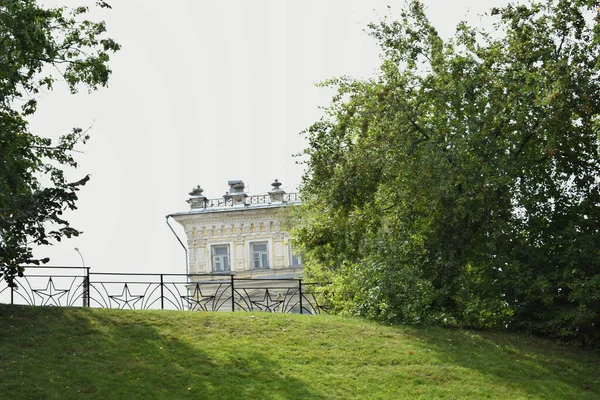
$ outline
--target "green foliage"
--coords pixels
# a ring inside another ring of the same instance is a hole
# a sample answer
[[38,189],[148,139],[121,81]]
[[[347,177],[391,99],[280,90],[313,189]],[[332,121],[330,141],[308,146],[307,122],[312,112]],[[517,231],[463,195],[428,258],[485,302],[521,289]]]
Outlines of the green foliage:
[[78,143],[85,143],[89,136],[80,128],[75,128],[54,142],[49,138],[30,132],[26,118],[37,110],[37,96],[45,90],[51,90],[57,79],[64,81],[71,93],[76,93],[81,86],[93,90],[106,85],[111,71],[108,67],[109,53],[117,51],[120,46],[112,40],[103,37],[106,29],[104,22],[92,22],[82,18],[88,9],[84,6],[69,11],[63,8],[47,9],[39,6],[35,0],[0,0],[0,275],[11,284],[15,275],[22,273],[21,264],[47,262],[33,257],[31,245],[46,245],[65,237],[77,236],[80,232],[69,225],[62,215],[64,210],[76,210],[77,191],[89,180],[87,176],[75,182],[68,182],[63,171],[64,167],[77,167],[72,151]]
[[334,78],[324,84],[338,88],[325,118],[309,127],[302,205],[296,216],[295,238],[304,248],[309,276],[332,282],[323,292],[333,309],[385,320],[440,323],[465,326],[518,328],[562,338],[600,343],[600,154],[600,33],[596,1],[557,1],[492,9],[490,18],[495,20],[493,33],[460,23],[453,39],[443,41],[429,22],[419,1],[410,1],[400,20],[370,25],[370,32],[383,49],[379,76],[366,80]]

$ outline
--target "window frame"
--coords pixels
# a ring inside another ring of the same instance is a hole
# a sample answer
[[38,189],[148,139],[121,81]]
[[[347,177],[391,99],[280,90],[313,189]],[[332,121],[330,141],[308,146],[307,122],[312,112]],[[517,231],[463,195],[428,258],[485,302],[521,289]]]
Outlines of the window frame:
[[[232,266],[231,247],[229,243],[215,243],[210,245],[211,269],[211,273],[228,273],[232,272]],[[216,270],[215,265],[215,257],[227,257],[227,269],[220,270]],[[228,250],[226,255],[215,255],[215,249],[220,247],[224,247]]]
[[[301,254],[295,255],[294,253],[292,244],[289,244],[288,249],[289,247],[289,257],[290,255],[289,261],[290,259],[289,267],[291,268],[295,268],[302,267],[303,265],[303,254]],[[296,264],[295,265],[294,260],[298,260]]]
[[[249,270],[267,270],[272,269],[272,259],[271,255],[272,251],[270,251],[271,244],[270,240],[266,239],[260,240],[253,240],[248,243],[249,248],[248,255],[249,253],[248,262]],[[266,259],[266,267],[256,267],[256,260],[255,258],[257,253],[254,249],[254,245],[265,244],[265,252],[258,252],[261,255],[260,259],[260,263],[262,266]],[[262,257],[264,254],[265,258]]]

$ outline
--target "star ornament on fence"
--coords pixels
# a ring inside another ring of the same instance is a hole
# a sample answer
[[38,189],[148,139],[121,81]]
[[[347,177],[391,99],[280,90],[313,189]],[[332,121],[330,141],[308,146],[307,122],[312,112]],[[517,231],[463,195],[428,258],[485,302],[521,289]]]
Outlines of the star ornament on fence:
[[136,309],[134,305],[145,297],[142,295],[132,295],[129,289],[127,284],[125,284],[122,293],[119,295],[109,295],[109,298],[115,301],[118,305],[120,309],[125,309],[126,307],[132,310]]
[[190,310],[197,310],[208,311],[206,305],[216,297],[213,295],[203,295],[199,284],[196,284],[194,291],[189,295],[180,297],[189,304]]
[[265,289],[265,293],[263,299],[256,301],[250,301],[255,305],[259,307],[263,311],[275,312],[284,301],[285,300],[280,292],[275,296],[267,289]]
[[42,300],[42,306],[53,305],[59,307],[61,306],[60,301],[61,297],[62,297],[70,291],[67,289],[56,289],[53,281],[51,276],[48,281],[47,285],[45,289],[32,289],[33,292],[39,296]]

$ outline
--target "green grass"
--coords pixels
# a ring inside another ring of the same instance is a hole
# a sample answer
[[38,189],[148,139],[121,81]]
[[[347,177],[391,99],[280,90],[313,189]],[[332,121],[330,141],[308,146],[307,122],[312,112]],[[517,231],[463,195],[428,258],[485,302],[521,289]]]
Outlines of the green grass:
[[384,326],[363,320],[337,317],[255,313],[215,313],[31,307],[0,305],[0,399],[374,399],[600,399],[600,356],[589,351],[517,334],[481,332],[424,327]]

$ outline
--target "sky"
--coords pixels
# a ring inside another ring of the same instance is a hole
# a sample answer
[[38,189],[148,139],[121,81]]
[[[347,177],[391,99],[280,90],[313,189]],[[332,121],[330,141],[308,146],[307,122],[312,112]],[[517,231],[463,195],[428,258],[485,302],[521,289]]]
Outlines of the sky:
[[[277,177],[287,192],[296,192],[301,182],[303,167],[293,155],[302,151],[306,144],[300,133],[320,118],[333,93],[330,89],[315,87],[316,83],[335,76],[366,78],[377,73],[380,60],[376,42],[364,32],[368,23],[378,21],[384,16],[398,16],[404,1],[352,0],[253,1],[157,0],[108,0],[112,10],[97,8],[94,0],[42,0],[40,4],[74,6],[89,3],[90,19],[106,21],[109,36],[122,45],[122,50],[112,57],[109,87],[89,94],[85,91],[73,96],[60,88],[39,97],[38,113],[30,119],[31,130],[40,136],[57,137],[75,127],[90,128],[91,141],[78,148],[79,168],[67,173],[74,181],[90,173],[92,179],[80,192],[78,210],[67,215],[72,226],[85,232],[79,237],[36,249],[36,255],[51,258],[50,265],[81,266],[82,261],[74,248],[79,248],[86,265],[96,272],[118,272],[185,273],[184,251],[165,222],[165,215],[190,209],[186,201],[193,186],[200,185],[208,198],[221,197],[228,189],[227,180],[244,180],[248,194],[264,194],[271,188],[270,183]],[[461,19],[480,26],[480,15],[492,7],[505,5],[508,0],[425,0],[427,14],[442,37],[450,37]],[[181,238],[186,239],[183,231],[175,221],[170,221]]]

